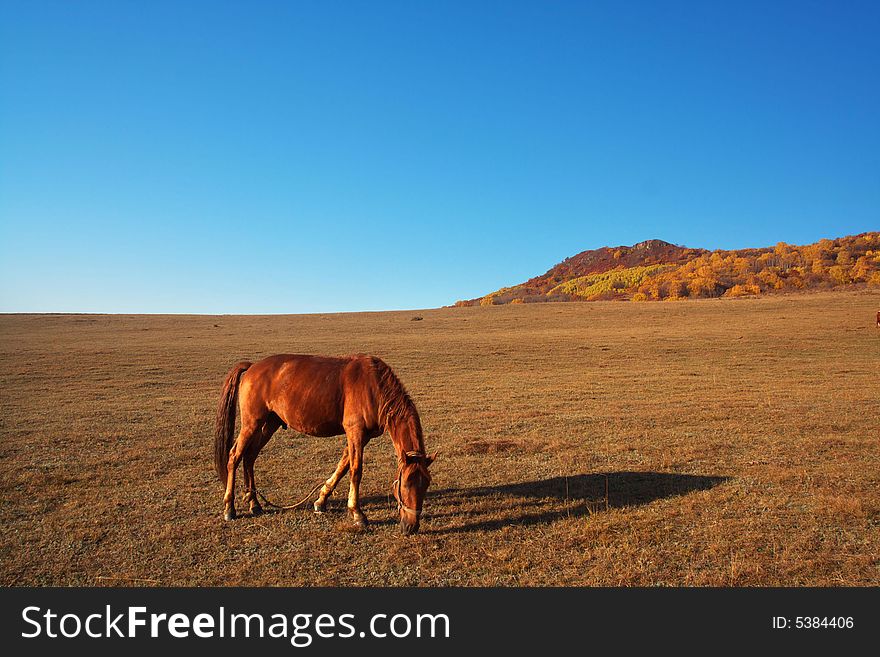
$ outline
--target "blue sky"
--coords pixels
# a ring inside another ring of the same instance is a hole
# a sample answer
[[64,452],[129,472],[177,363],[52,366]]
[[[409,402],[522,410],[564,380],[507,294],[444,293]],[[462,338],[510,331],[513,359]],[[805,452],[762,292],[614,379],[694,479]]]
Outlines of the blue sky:
[[433,308],[519,282],[582,250],[655,238],[707,249],[802,243],[880,228],[880,3],[874,2],[174,2],[0,1],[0,311],[267,313]]

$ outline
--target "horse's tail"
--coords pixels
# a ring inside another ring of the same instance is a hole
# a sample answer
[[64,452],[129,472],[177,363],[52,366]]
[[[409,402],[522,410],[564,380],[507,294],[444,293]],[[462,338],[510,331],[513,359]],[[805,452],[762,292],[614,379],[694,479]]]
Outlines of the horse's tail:
[[241,376],[253,363],[244,361],[236,364],[228,373],[225,380],[217,412],[215,426],[214,459],[216,471],[221,481],[225,484],[227,480],[227,468],[229,451],[232,446],[234,436],[238,390]]

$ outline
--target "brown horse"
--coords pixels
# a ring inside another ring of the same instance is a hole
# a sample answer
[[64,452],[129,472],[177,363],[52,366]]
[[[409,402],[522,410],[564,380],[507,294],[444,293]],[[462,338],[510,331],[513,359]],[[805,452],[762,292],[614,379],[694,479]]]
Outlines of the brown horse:
[[[313,507],[316,513],[324,513],[327,498],[348,470],[350,478],[348,512],[355,524],[364,527],[367,521],[359,506],[358,492],[362,474],[363,449],[369,440],[389,432],[397,455],[398,471],[393,487],[400,515],[400,525],[404,535],[418,531],[424,497],[430,482],[428,467],[437,455],[426,456],[419,414],[404,387],[390,367],[377,357],[359,355],[341,358],[282,354],[268,357],[256,363],[240,362],[231,369],[226,377],[217,414],[215,436],[215,464],[218,475],[225,486],[225,520],[235,519],[234,492],[236,467],[242,459],[246,491],[245,498],[253,514],[261,513],[254,478],[254,463],[261,450],[279,427],[289,427],[301,433],[321,437],[346,434],[347,444],[334,473],[326,480]],[[236,401],[241,414],[241,428],[233,444]]]

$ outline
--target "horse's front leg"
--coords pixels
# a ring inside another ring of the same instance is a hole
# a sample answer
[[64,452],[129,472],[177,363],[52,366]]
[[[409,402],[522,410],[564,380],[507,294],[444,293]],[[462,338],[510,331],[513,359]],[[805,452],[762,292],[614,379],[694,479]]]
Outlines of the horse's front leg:
[[367,527],[367,519],[359,507],[359,487],[362,475],[363,450],[364,446],[364,430],[359,427],[346,428],[348,444],[350,487],[348,501],[348,513],[355,525],[361,527]]
[[324,513],[326,510],[326,503],[327,499],[332,493],[340,480],[349,469],[349,463],[348,446],[346,445],[342,456],[333,474],[326,481],[320,491],[318,498],[314,503],[314,509],[315,513]]

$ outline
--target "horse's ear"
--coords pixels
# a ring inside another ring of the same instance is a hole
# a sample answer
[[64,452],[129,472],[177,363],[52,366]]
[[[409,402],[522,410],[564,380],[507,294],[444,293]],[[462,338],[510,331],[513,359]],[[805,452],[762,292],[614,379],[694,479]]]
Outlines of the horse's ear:
[[435,460],[439,454],[441,452],[438,450],[433,454],[425,457],[425,463],[426,467],[431,465]]

